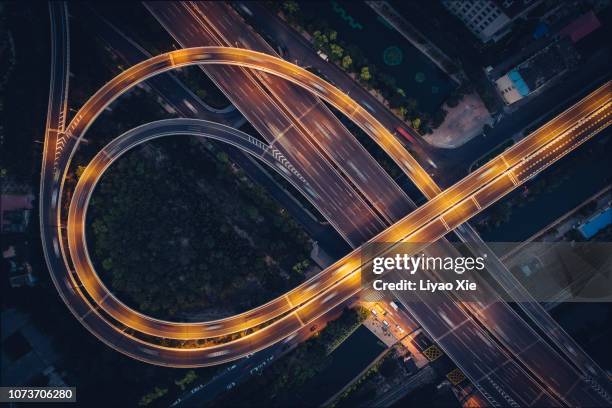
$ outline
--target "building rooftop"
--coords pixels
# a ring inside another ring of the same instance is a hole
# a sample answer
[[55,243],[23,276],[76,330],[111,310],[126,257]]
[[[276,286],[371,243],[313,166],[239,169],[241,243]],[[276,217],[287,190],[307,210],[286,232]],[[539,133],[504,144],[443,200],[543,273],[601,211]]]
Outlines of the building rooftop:
[[571,39],[572,43],[576,43],[601,26],[601,24],[599,20],[593,11],[589,11],[581,16],[574,20],[564,28],[559,31],[562,36],[567,36]]
[[612,223],[612,207],[608,207],[608,208],[592,217],[579,227],[578,229],[584,237],[585,239],[589,239],[596,235],[599,231],[603,229]]
[[28,222],[28,212],[33,209],[32,202],[35,197],[30,194],[2,194],[0,197],[0,230],[3,232],[19,232],[24,230]]
[[573,64],[572,60],[577,57],[571,45],[568,41],[559,41],[552,44],[536,54],[532,57],[519,65],[517,70],[528,88],[532,91],[536,89],[561,72],[565,70]]
[[539,1],[527,0],[492,0],[506,15],[512,19],[520,16],[533,7],[539,3]]
[[525,96],[529,94],[530,90],[529,86],[527,84],[521,75],[517,70],[512,70],[508,75],[509,77],[512,81],[520,95]]
[[36,326],[32,322],[28,315],[15,309],[8,309],[3,311],[0,323],[0,340],[2,344],[2,358],[0,358],[4,382],[10,384],[29,385],[33,379],[42,376],[46,377],[49,386],[65,386],[62,379],[58,376],[54,366],[61,359],[55,349],[52,338],[45,334]]
[[525,97],[539,88],[543,86],[576,64],[580,57],[574,48],[570,40],[566,39],[562,39],[552,43],[539,51],[510,70],[504,75],[495,81],[498,90],[507,104],[511,104]]

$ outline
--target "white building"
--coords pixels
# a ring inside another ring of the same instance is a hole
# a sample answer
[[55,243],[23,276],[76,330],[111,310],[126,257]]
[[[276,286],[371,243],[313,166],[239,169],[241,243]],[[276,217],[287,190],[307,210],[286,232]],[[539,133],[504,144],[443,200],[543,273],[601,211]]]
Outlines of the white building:
[[542,0],[505,0],[501,1],[487,0],[442,0],[442,4],[454,15],[460,19],[469,30],[483,42],[496,41],[502,37],[511,30],[513,21],[523,16],[539,3]]

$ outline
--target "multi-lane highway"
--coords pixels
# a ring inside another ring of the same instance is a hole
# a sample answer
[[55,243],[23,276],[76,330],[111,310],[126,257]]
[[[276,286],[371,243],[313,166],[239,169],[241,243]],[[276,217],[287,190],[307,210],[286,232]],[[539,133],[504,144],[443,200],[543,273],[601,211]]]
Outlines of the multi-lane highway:
[[[96,93],[79,112],[67,129],[68,133],[78,138],[80,133],[86,130],[92,119],[100,113],[100,107],[106,106],[133,85],[156,74],[181,66],[200,64],[230,64],[258,69],[278,75],[311,91],[337,108],[357,123],[382,147],[387,150],[401,168],[415,180],[420,180],[423,185],[434,185],[429,176],[403,148],[401,144],[364,109],[354,101],[340,91],[311,73],[280,59],[256,52],[237,49],[217,47],[202,47],[198,48],[180,50],[152,58],[125,71]],[[349,213],[344,216],[355,216],[355,214]],[[335,223],[334,219],[329,218],[330,222]],[[316,195],[314,199],[321,199]]]
[[[505,293],[499,294],[487,285],[480,285],[479,298],[491,300],[494,306],[483,305],[479,302],[458,303],[465,309],[496,338],[502,343],[516,356],[521,359],[526,338],[540,341],[529,345],[532,354],[539,357],[547,356],[547,364],[536,363],[536,358],[524,357],[523,362],[532,369],[539,378],[550,378],[550,374],[559,375],[573,366],[578,369],[578,374],[591,384],[594,391],[602,396],[608,403],[612,404],[610,385],[607,374],[562,328],[527,291],[482,240],[469,223],[464,223],[454,231],[473,253],[488,255],[487,269],[490,275],[501,287],[497,289]],[[537,130],[534,134],[544,134],[548,132],[562,132],[579,123],[585,112],[584,107],[594,100],[609,95],[609,88],[605,85],[586,97],[583,102],[575,105]],[[542,334],[533,330],[523,317],[516,314],[502,299],[512,298],[529,319],[531,319]],[[440,239],[439,243],[451,253],[454,249],[446,242]],[[424,325],[431,334],[439,331],[440,327]],[[412,310],[417,320],[422,321],[422,314]],[[548,386],[553,389],[561,382],[556,381]],[[552,344],[560,353],[556,352],[551,346]]]
[[[173,339],[189,339],[222,336],[245,330],[280,317],[345,277],[358,272],[363,258],[360,250],[353,251],[317,276],[284,295],[262,306],[239,315],[211,322],[197,323],[179,323],[165,322],[137,314],[123,305],[120,309],[113,309],[117,301],[101,284],[92,268],[86,252],[84,237],[84,225],[86,205],[93,188],[107,166],[127,149],[145,139],[158,133],[155,125],[150,134],[137,128],[112,142],[90,163],[75,189],[68,219],[68,237],[70,252],[79,278],[89,293],[103,309],[115,319],[146,334]],[[559,135],[549,134],[547,138],[540,138],[540,143],[532,144],[533,151],[525,150],[528,159],[521,159],[514,164],[512,151],[506,152],[496,160],[512,163],[508,166],[487,166],[469,176],[434,199],[375,237],[370,242],[388,243],[389,249],[397,242],[429,243],[435,241],[528,179],[532,176],[526,169],[539,171],[589,138],[609,123],[610,106],[609,95],[599,95],[603,98],[595,102],[606,101],[603,108],[591,112],[582,125]],[[191,125],[190,129],[176,127],[176,133],[204,133],[204,129]],[[171,134],[173,130],[170,126],[162,133]],[[130,137],[135,134],[140,136],[134,140]],[[532,142],[531,137],[524,142]],[[133,319],[138,323],[134,327]]]
[[[244,116],[231,105],[225,108],[218,109],[207,104],[190,90],[173,72],[165,75],[160,75],[150,79],[146,84],[152,88],[173,111],[184,117],[191,117],[220,123],[239,128],[245,121]],[[95,11],[91,4],[79,8],[79,18],[87,19],[87,28],[104,42],[121,61],[122,65],[130,66],[152,57],[151,54],[109,21]]]
[[[502,157],[485,166],[458,184],[466,192],[472,195],[469,200],[451,188],[397,224],[374,238],[379,242],[395,242],[408,236],[418,242],[431,242],[451,230],[494,200],[531,176],[527,174],[518,182],[511,174],[522,174],[525,163],[532,163],[523,159],[515,161],[511,153],[521,148],[534,138],[540,143],[531,144],[534,152],[540,153],[550,148],[550,143],[566,138],[567,134],[557,135],[551,133],[546,137],[535,137],[526,139]],[[332,283],[342,278],[348,279],[358,268],[359,258],[352,254],[352,262],[357,265],[351,265],[351,256],[343,259],[331,271],[337,273],[322,273],[315,284],[309,281],[287,295],[257,309],[231,319],[233,324],[214,322],[200,324],[168,324],[164,323],[164,327],[148,327],[139,315],[113,316],[127,326],[148,334],[162,337],[188,339],[225,335],[261,324],[292,310],[294,306],[303,303]],[[579,126],[577,133],[586,139],[591,135],[585,131],[591,131],[600,125],[601,112],[597,111],[588,118],[586,130]],[[570,141],[563,150],[556,150],[552,160],[560,154],[564,154],[582,141],[579,139]],[[101,109],[107,105],[90,101],[85,105],[84,109],[90,104]],[[183,54],[175,51],[177,55],[168,59],[176,63]],[[100,306],[104,309],[107,294],[102,294]],[[609,103],[605,95],[604,112],[608,113]],[[549,165],[549,161],[539,161],[538,168]],[[113,80],[106,86],[117,91]],[[94,96],[107,95],[103,89]],[[208,54],[199,50],[198,58]],[[438,215],[432,219],[431,208]],[[97,114],[93,113],[90,117],[94,118]],[[308,307],[299,311],[303,313]],[[84,117],[77,114],[76,118]],[[425,226],[419,225],[425,221]],[[70,223],[68,230],[72,230]],[[505,165],[500,165],[499,160]]]
[[[303,194],[307,193],[309,187],[300,173],[280,152],[247,134],[233,128],[216,123],[197,119],[178,118],[156,121],[145,124],[131,130],[114,139],[100,151],[91,161],[81,176],[77,187],[74,191],[67,222],[71,227],[68,231],[68,240],[71,259],[81,283],[96,304],[104,304],[103,308],[119,321],[128,326],[134,319],[134,311],[128,308],[107,289],[95,271],[88,253],[85,232],[87,209],[94,189],[104,172],[119,158],[126,152],[143,143],[166,136],[189,135],[217,140],[235,147],[257,158],[275,171]],[[156,328],[148,333],[155,335],[166,331],[167,337],[174,338],[172,331],[163,329],[169,324],[135,313],[139,318],[157,323]],[[189,339],[203,337],[206,333],[185,331],[182,338]]]
[[[361,191],[370,203],[375,202],[382,222],[388,225],[402,217],[406,211],[414,208],[414,204],[402,194],[385,194],[385,192],[398,192],[397,185],[366,170],[361,183],[354,173],[351,160],[357,160],[360,168],[367,169],[368,159],[359,156],[360,150],[351,149],[353,138],[340,130],[333,131],[333,122],[324,129],[321,125],[327,116],[322,112],[313,113],[316,107],[312,104],[308,115],[288,115],[295,127],[303,130],[298,136],[311,137],[320,148],[329,153],[324,157],[350,176],[357,192]],[[222,45],[236,45],[273,54],[273,50],[234,13],[231,8],[221,4],[184,3],[180,5],[165,3],[157,3],[148,7],[168,31],[183,45],[207,43]],[[598,377],[599,384],[606,380],[606,375],[537,303],[530,298],[531,302],[519,302],[520,306],[543,332],[545,337],[561,349],[565,357],[578,366],[585,375]],[[511,296],[529,299],[528,294],[490,250],[486,247],[474,229],[467,222],[455,231],[464,242],[476,243],[481,251],[486,251],[490,257],[489,272]],[[290,111],[295,110],[296,101],[310,101],[309,96],[271,75],[252,73],[241,70],[246,78],[251,74],[255,82],[259,79],[264,89],[271,91],[271,98]],[[541,337],[526,325],[521,317],[506,312],[504,324],[513,328],[518,339],[522,330],[538,338]],[[431,178],[412,178],[416,185],[427,198],[432,198],[441,191]],[[240,77],[216,75],[214,70],[209,73],[229,96],[233,95],[234,81],[244,84]],[[240,100],[235,102],[248,106],[253,100]],[[416,162],[416,173],[427,174]],[[226,73],[231,67],[214,68]],[[462,352],[451,356],[456,360],[461,358]],[[501,337],[497,330],[491,330],[492,334]],[[320,138],[320,132],[324,133],[327,139]],[[409,152],[401,150],[405,156],[410,156]],[[502,306],[507,312],[511,309],[506,306]],[[231,83],[224,80],[231,77]],[[296,143],[292,138],[289,143]]]
[[[205,361],[223,361],[235,358],[234,352],[245,353],[279,340],[292,332],[288,331],[303,326],[335,304],[351,296],[360,289],[360,280],[357,271],[361,260],[357,253],[353,253],[317,278],[302,285],[295,291],[264,307],[250,313],[258,313],[269,314],[265,311],[275,310],[277,316],[281,316],[284,312],[289,314],[272,324],[250,335],[224,345],[210,347],[203,353],[199,353],[197,349],[191,349],[194,359],[170,357],[178,351],[170,353],[169,349],[161,347],[164,351],[160,358],[165,364],[184,364],[189,361],[188,365],[202,364],[202,360],[194,355],[206,355]],[[243,330],[247,321],[256,323],[262,319],[243,317],[238,319],[238,327],[219,322],[212,322],[202,325],[194,324],[195,326],[188,329],[186,324],[174,324],[174,338],[199,338],[194,331],[205,337]],[[458,202],[471,202],[475,198],[482,201],[483,207],[498,198],[488,190],[497,190],[502,194],[513,189],[513,182],[499,183],[498,179],[509,179],[510,171],[501,171],[489,179],[483,190]],[[413,228],[414,232],[409,236],[417,242],[429,242],[448,231],[438,217],[419,228]],[[572,147],[589,137],[583,130],[569,141],[565,151],[556,150],[557,157],[550,157],[551,161],[568,152]],[[526,160],[513,167],[515,172],[524,166],[528,167],[541,158],[540,154],[533,154]],[[127,322],[130,327],[138,328],[145,323],[136,317],[133,322]],[[136,351],[148,361],[157,360],[151,355],[143,354],[137,347]],[[597,129],[596,124],[585,122],[590,130]],[[559,136],[548,141],[554,143],[566,138]],[[292,306],[307,301],[304,305],[292,311]],[[171,337],[165,327],[162,337]],[[551,162],[540,162],[542,166],[546,166]],[[383,239],[378,242],[392,242],[394,241]],[[474,177],[483,178],[484,172]],[[415,218],[408,215],[405,219]],[[478,208],[472,208],[475,214]],[[354,265],[349,264],[352,258]],[[325,279],[321,279],[326,275],[330,275]],[[484,202],[485,197],[490,202]],[[312,296],[319,292],[318,296]],[[545,148],[539,150],[549,150]]]
[[[71,308],[84,324],[114,347],[144,360],[173,365],[198,365],[228,360],[281,339],[295,329],[296,324],[301,327],[327,311],[331,307],[349,297],[359,289],[358,265],[350,265],[344,257],[344,262],[333,271],[336,275],[302,287],[303,291],[296,298],[294,293],[282,298],[289,307],[274,307],[277,320],[265,328],[226,344],[199,348],[193,343],[194,349],[162,347],[143,336],[139,339],[135,338],[135,329],[139,330],[142,323],[139,316],[116,328],[105,307],[107,297],[100,298],[101,304],[91,306],[80,285],[77,276],[70,274],[63,291],[64,299],[81,297],[82,301]],[[528,155],[513,162],[512,154],[507,152],[458,184],[467,188],[453,193],[442,192],[443,202],[435,199],[424,207],[428,207],[425,213],[406,221],[412,214],[376,238],[383,242],[394,242],[400,238],[417,242],[429,242],[452,229],[589,138],[609,122],[609,84],[606,84],[603,101],[585,103],[584,115],[578,125],[564,132],[549,132],[547,137],[531,137],[525,140],[534,143],[522,152]],[[134,84],[155,73],[195,61],[185,57],[185,50],[150,59],[152,65],[142,64],[121,74],[102,89],[78,112],[68,129],[69,140],[74,150],[90,124],[104,107]],[[318,83],[316,78],[309,83],[299,83],[338,108],[354,108],[349,117],[356,118],[361,108],[348,98],[338,100],[337,90],[322,81]],[[221,51],[215,56],[222,56],[216,63],[232,63],[261,69],[260,55],[242,50],[229,57]],[[383,128],[377,135],[375,119],[365,116],[366,120],[357,121],[376,141],[389,133]],[[200,334],[205,337],[232,330],[219,323],[208,324]],[[57,236],[50,236],[44,249],[54,252],[61,259],[58,247],[61,235],[58,227]],[[198,49],[195,53],[186,56],[211,62],[209,51],[214,54],[214,49]],[[191,332],[188,338],[183,324],[183,334],[173,338],[188,339],[203,338]],[[69,155],[55,163],[64,168],[69,164],[73,149]],[[43,178],[43,185],[48,180],[51,187],[58,187],[57,173],[52,173],[54,181]],[[256,325],[257,319],[249,319],[242,316],[242,329],[247,323]],[[295,67],[297,78],[308,76]],[[53,194],[47,194],[47,205],[53,202]],[[474,188],[470,189],[469,178],[475,179]],[[399,223],[403,229],[392,231]],[[160,332],[148,333],[157,337]],[[523,146],[528,143],[521,143],[514,147]],[[159,337],[171,337],[164,334]]]
[[[406,214],[409,207],[409,199],[326,107],[310,94],[274,76],[233,67],[206,67],[206,71],[268,141],[286,153],[296,165],[310,167],[314,161],[321,161],[323,168],[309,170],[315,191],[320,194],[331,195],[331,199],[321,203],[318,208],[332,218],[340,220],[348,214],[359,217],[359,223],[366,227],[361,231],[353,231],[354,226],[336,220],[336,225],[348,240],[352,246],[358,245],[383,229],[386,223],[390,223]],[[221,3],[146,3],[148,7],[167,30],[183,46],[209,45],[240,46],[274,55],[274,50],[245,24],[231,8]],[[355,197],[348,205],[344,202],[348,193]],[[399,151],[406,155],[405,150],[398,141],[394,139]],[[339,194],[345,196],[340,200],[334,200]],[[278,122],[283,119],[282,128]]]

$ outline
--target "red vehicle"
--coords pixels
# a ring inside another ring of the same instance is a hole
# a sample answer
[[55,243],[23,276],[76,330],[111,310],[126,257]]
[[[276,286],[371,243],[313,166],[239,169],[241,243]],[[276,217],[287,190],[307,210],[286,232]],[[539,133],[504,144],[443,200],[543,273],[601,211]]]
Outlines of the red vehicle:
[[397,132],[411,143],[416,144],[416,140],[403,128],[400,126],[399,125],[396,129]]

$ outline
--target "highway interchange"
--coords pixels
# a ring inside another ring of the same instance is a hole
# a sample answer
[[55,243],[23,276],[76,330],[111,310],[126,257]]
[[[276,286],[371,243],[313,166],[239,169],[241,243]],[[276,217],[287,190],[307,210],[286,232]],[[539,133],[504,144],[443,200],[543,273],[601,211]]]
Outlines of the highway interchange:
[[[339,232],[352,247],[357,246],[384,229],[385,225],[402,217],[411,202],[406,195],[332,113],[329,109],[310,93],[297,87],[278,77],[231,66],[204,66],[205,71],[266,140],[284,153],[297,166],[304,168],[315,192],[321,197],[317,206],[331,221]],[[203,45],[236,46],[275,55],[275,51],[222,3],[144,3],[179,44],[186,48]],[[404,147],[393,138],[392,142],[398,153],[410,161]],[[354,225],[357,218],[359,225]]]
[[[271,108],[264,112],[258,107],[260,115],[248,116],[250,112],[260,99],[255,97],[268,88],[271,84],[284,90],[261,96],[261,100],[270,100],[285,110],[291,110],[294,117],[303,117],[302,112],[309,112],[299,123],[293,122],[297,126],[310,123],[308,132],[299,132],[290,136],[282,135],[280,142],[288,142],[287,154],[292,155],[290,148],[302,140],[297,138],[312,139],[327,158],[331,152],[337,152],[339,158],[336,163],[345,163],[340,169],[350,169],[352,160],[360,168],[368,168],[373,160],[368,153],[359,155],[363,150],[351,148],[349,143],[355,140],[340,129],[329,125],[323,130],[319,123],[325,121],[325,111],[309,103],[309,95],[298,89],[289,89],[292,97],[286,98],[286,84],[271,76],[264,76],[265,82],[258,81],[259,76],[247,71],[224,66],[214,68],[221,73],[208,69],[207,73],[233,102],[252,122],[259,123],[258,130],[265,135],[268,130],[271,143],[277,143],[275,127],[265,126],[277,120],[278,112]],[[272,54],[274,50],[253,31],[227,4],[216,3],[187,2],[183,3],[144,3],[176,41],[184,47],[203,45],[220,45],[239,46]],[[457,235],[471,246],[476,243],[480,251],[486,250],[490,258],[489,271],[511,296],[530,301],[518,303],[525,313],[533,319],[535,323],[565,354],[571,360],[586,373],[596,365],[547,313],[537,302],[533,301],[494,254],[484,244],[475,230],[466,222],[456,230]],[[370,216],[369,224],[381,223],[387,226],[403,217],[406,208],[411,210],[417,206],[404,194],[382,194],[380,190],[383,184],[387,191],[400,190],[394,182],[380,177],[374,178],[368,177],[359,187],[366,199],[379,200],[378,207],[387,208],[386,218],[367,212],[360,212],[362,217]],[[348,95],[358,95],[364,107],[384,117],[389,127],[388,111],[380,107],[377,101],[351,82],[341,81],[345,85],[343,91]],[[440,191],[432,179],[412,177],[412,182],[430,199]],[[317,207],[332,220],[343,216],[345,210],[338,214],[338,208],[328,201]],[[526,327],[519,317],[507,314],[507,323],[513,335]],[[457,362],[473,354],[468,349],[461,350],[461,344],[455,343],[455,350],[463,351],[449,355]],[[335,173],[314,174],[327,186],[335,185],[329,180]],[[288,156],[297,163],[303,163],[303,156]],[[421,315],[417,313],[415,317],[420,320],[427,319],[429,314]],[[598,369],[599,378],[606,380],[605,373]],[[342,190],[336,186],[331,190],[336,194]],[[460,313],[461,304],[452,308]],[[343,228],[347,224],[340,223],[337,227]],[[399,206],[405,210],[392,211]],[[231,97],[240,92],[242,97]],[[340,134],[344,136],[333,138],[334,134]],[[353,185],[358,178],[352,177]],[[311,118],[316,109],[316,117]],[[326,123],[334,123],[327,118]],[[305,149],[301,145],[300,154]]]
[[[261,70],[298,84],[343,112],[375,140],[418,185],[432,186],[430,201],[374,237],[371,241],[388,243],[391,249],[394,242],[434,242],[595,135],[609,124],[610,82],[605,85],[528,137],[460,182],[439,194],[433,181],[395,138],[364,109],[339,90],[307,71],[281,60],[252,51],[217,47],[198,47],[156,56],[125,71],[107,84],[85,104],[65,130],[57,150],[52,134],[63,126],[59,120],[56,126],[51,120],[64,116],[50,109],[61,105],[61,96],[67,87],[61,67],[54,65],[50,104],[41,190],[41,211],[43,240],[50,269],[62,296],[73,312],[87,328],[112,347],[141,360],[163,365],[182,366],[208,365],[232,360],[280,341],[360,291],[361,251],[357,249],[315,277],[280,298],[246,313],[218,321],[188,324],[164,322],[144,316],[126,307],[103,287],[96,275],[86,254],[84,227],[87,197],[104,171],[94,159],[77,185],[68,216],[66,234],[60,226],[64,224],[58,203],[62,192],[64,177],[78,144],[93,121],[105,107],[136,84],[158,73],[189,64],[229,64]],[[595,401],[582,382],[526,385],[524,389],[534,389],[534,395],[509,395],[499,391],[497,382],[508,383],[509,379],[493,380],[492,373],[485,373],[491,386],[481,385],[490,399],[500,400],[491,394],[501,395],[502,404],[552,403],[556,398],[570,405],[592,405]],[[230,335],[252,329],[252,333],[226,342],[206,341],[199,346],[196,340]],[[176,347],[162,346],[160,339],[190,340]],[[108,166],[113,156],[107,152],[99,156]],[[475,330],[466,332],[470,342],[478,342]],[[504,375],[519,374],[521,369],[505,370]],[[445,300],[437,300],[428,304],[443,305]],[[61,61],[61,46],[55,54]],[[472,379],[478,386],[480,379],[472,375]],[[476,369],[463,367],[470,374]],[[420,316],[436,315],[428,311]],[[301,175],[302,168],[297,166],[297,174]],[[507,365],[515,367],[511,358]],[[443,343],[442,336],[433,336]],[[550,385],[553,391],[543,390]],[[492,353],[500,353],[493,346]]]

